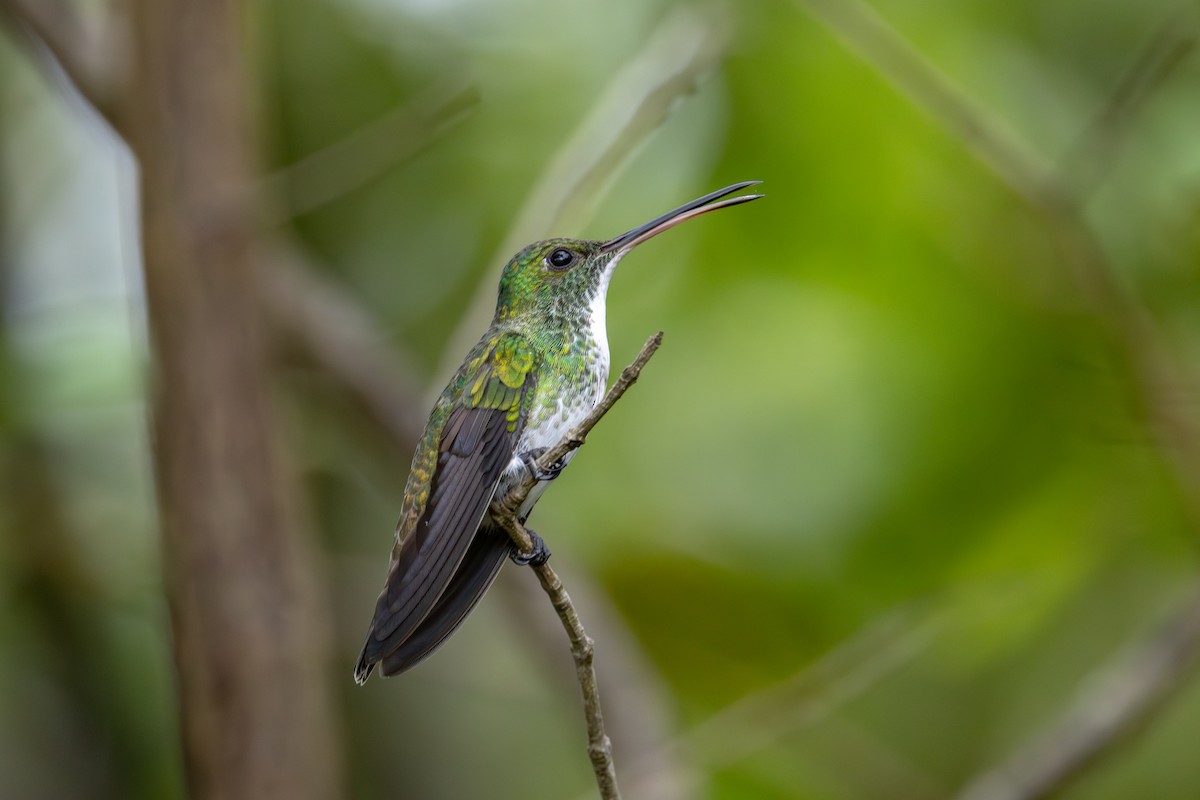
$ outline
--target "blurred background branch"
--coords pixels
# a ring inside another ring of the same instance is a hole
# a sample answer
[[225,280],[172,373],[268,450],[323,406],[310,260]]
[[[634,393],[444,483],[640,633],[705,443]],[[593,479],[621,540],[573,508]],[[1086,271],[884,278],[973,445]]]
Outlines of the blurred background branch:
[[1200,601],[1193,596],[1152,636],[1130,642],[1119,654],[1082,681],[1072,703],[1059,719],[1003,762],[971,780],[958,796],[963,800],[1034,800],[1060,794],[1154,718],[1170,695],[1181,688],[1200,657]]
[[922,55],[869,5],[861,0],[797,0],[797,4],[824,25],[848,47],[867,62],[886,80],[930,115],[974,154],[1005,184],[1035,208],[1058,204],[1061,192],[1049,163],[1029,147],[992,110],[976,101],[958,87],[928,59]]

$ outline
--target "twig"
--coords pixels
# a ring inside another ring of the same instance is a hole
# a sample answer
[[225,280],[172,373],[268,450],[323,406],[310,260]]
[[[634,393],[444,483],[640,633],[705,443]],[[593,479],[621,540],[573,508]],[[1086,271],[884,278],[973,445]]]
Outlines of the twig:
[[[661,746],[670,739],[679,725],[668,687],[609,597],[587,570],[570,570],[560,561],[558,569],[562,582],[571,586],[571,597],[578,607],[587,609],[589,636],[603,644],[602,653],[597,653],[597,680],[606,706],[605,727],[614,744],[614,756],[621,760],[632,753],[638,775],[630,785],[630,764],[623,768],[622,783],[625,792],[634,797],[661,800],[694,800],[701,775],[688,754]],[[542,612],[546,597],[538,584],[522,580],[501,580],[491,591],[509,607],[504,619],[540,654],[536,664],[565,691],[578,684],[574,669],[560,669],[555,655],[561,652],[562,632],[560,621]],[[583,794],[583,800],[593,800],[596,788],[592,787]]]
[[[612,743],[605,731],[598,687],[593,664],[594,643],[588,636],[560,579],[548,563],[532,567],[543,589],[549,597],[568,635],[583,699],[588,732],[588,751],[601,796],[605,800],[620,800],[612,754]],[[642,369],[662,342],[662,331],[649,338],[632,364],[627,366],[599,404],[557,444],[541,455],[536,464],[545,470],[584,443],[589,432],[638,378]],[[532,553],[533,543],[528,532],[517,518],[517,510],[537,481],[530,475],[526,480],[492,503],[492,517],[505,528],[522,553]]]
[[[548,563],[533,568],[541,586],[548,596],[567,633],[583,698],[588,734],[588,753],[601,797],[605,800],[621,800],[612,753],[612,742],[605,730],[598,686],[593,664],[594,654],[594,642],[586,633],[571,600],[558,576]],[[514,541],[520,541],[522,536],[528,541],[528,532],[511,516],[512,529],[508,527],[508,521],[502,521]],[[529,541],[524,547],[532,546]]]
[[1070,710],[1003,762],[972,780],[958,796],[959,800],[1034,800],[1062,790],[1149,720],[1176,686],[1180,685],[1200,657],[1200,597],[1192,598],[1162,630],[1145,642],[1127,648],[1082,685]]
[[[551,159],[523,203],[499,248],[488,263],[502,265],[518,248],[556,231],[577,230],[584,224],[607,185],[636,150],[679,105],[678,100],[695,90],[701,80],[717,66],[725,48],[729,26],[718,9],[679,4],[647,40],[646,46],[613,77],[589,113]],[[439,374],[451,374],[487,322],[495,303],[495,275],[489,272],[481,282],[442,354]]]

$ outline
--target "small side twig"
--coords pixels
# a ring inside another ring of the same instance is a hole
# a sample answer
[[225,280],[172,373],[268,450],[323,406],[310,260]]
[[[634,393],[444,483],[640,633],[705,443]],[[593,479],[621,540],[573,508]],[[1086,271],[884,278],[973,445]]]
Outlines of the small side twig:
[[[620,796],[612,754],[612,742],[605,731],[597,681],[593,665],[594,642],[587,634],[561,581],[549,563],[532,567],[542,587],[548,596],[568,635],[583,699],[588,732],[588,751],[601,797],[605,800],[619,800]],[[637,380],[642,369],[662,343],[662,331],[648,339],[635,361],[625,368],[604,397],[583,420],[538,459],[537,465],[545,470],[569,453],[583,445],[589,432]],[[529,533],[517,518],[517,510],[537,481],[531,477],[492,503],[491,513],[494,519],[506,530],[522,553],[533,552],[533,543]]]

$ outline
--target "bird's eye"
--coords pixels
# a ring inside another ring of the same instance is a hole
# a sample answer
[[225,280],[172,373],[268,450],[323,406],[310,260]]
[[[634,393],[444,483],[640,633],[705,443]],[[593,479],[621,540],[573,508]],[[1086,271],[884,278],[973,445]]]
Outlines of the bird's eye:
[[575,258],[575,253],[568,249],[560,248],[551,252],[547,258],[547,262],[552,268],[561,270],[566,268],[574,262]]

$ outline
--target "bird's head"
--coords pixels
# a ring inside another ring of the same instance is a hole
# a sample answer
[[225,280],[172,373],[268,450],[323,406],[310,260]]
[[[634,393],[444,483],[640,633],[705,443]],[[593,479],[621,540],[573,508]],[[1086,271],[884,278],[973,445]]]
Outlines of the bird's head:
[[528,317],[535,319],[566,318],[603,301],[613,271],[622,258],[638,245],[684,221],[717,209],[735,205],[759,198],[760,194],[727,197],[760,181],[746,181],[729,186],[692,201],[607,241],[558,238],[536,242],[519,251],[505,267],[500,284],[496,315],[497,322]]

